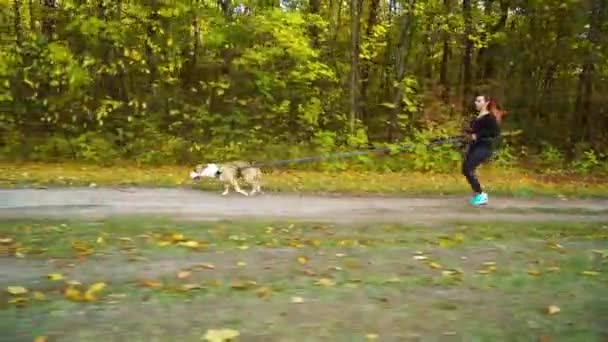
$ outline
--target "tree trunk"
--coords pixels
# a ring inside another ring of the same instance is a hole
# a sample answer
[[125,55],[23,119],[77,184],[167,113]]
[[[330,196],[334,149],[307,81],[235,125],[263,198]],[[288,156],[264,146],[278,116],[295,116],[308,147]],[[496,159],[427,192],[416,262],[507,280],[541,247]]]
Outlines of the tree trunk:
[[[495,54],[498,47],[494,42],[490,40],[487,46],[480,49],[478,55],[478,80],[491,79],[495,76],[496,72],[495,63]],[[498,32],[505,29],[508,17],[509,5],[506,0],[501,0],[500,5],[501,11],[501,15],[499,19],[495,24],[488,28],[486,34],[490,36],[494,35]],[[487,0],[486,7],[487,15],[491,15],[491,5],[494,0]]]
[[[361,67],[361,87],[360,94],[362,106],[361,107],[361,119],[363,123],[367,125],[368,119],[368,103],[367,98],[368,94],[369,80],[371,66],[370,62],[366,62]],[[380,0],[371,0],[366,30],[366,40],[370,40],[372,37],[373,31],[378,21],[378,11]]]
[[600,45],[600,41],[602,34],[602,20],[606,6],[605,0],[592,0],[587,37],[589,44],[588,51],[582,66],[582,71],[579,76],[575,106],[575,112],[577,116],[578,125],[571,126],[579,132],[577,138],[580,140],[591,140],[594,133],[592,127],[591,98],[593,94],[593,82],[595,74],[595,66],[598,61],[598,55],[597,51]]
[[53,35],[55,28],[55,21],[54,14],[55,16],[55,11],[58,7],[58,4],[56,0],[42,0],[43,8],[42,32],[49,42],[53,40]]
[[472,65],[473,43],[470,37],[472,33],[472,23],[471,0],[463,0],[464,33],[464,50],[462,60],[463,76],[462,81],[463,87],[462,96],[462,109],[464,113],[467,113],[470,106],[470,99],[472,91],[471,89],[472,77]]
[[[311,24],[309,27],[310,43],[312,48],[314,49],[318,49],[319,47],[319,29],[316,24]],[[320,0],[310,0],[310,4],[309,2],[310,7],[309,9],[310,13],[314,15],[318,15],[320,11]]]
[[[449,40],[450,38],[450,33],[449,28],[446,27],[442,33],[443,46],[442,47],[442,59],[440,69],[440,82],[442,89],[441,97],[444,103],[449,103],[450,91],[449,76],[449,63],[451,52]],[[448,16],[451,11],[451,0],[443,0],[444,12],[444,16],[446,23],[447,27],[449,19]]]
[[393,108],[391,118],[389,121],[388,134],[387,138],[390,143],[395,140],[398,127],[398,121],[399,115],[402,111],[403,90],[403,79],[405,75],[405,71],[411,40],[411,36],[414,17],[414,10],[415,0],[408,0],[406,9],[407,13],[403,15],[400,26],[399,39],[396,55],[396,74],[393,98]]
[[359,116],[358,99],[359,64],[360,42],[360,20],[362,0],[351,0],[351,60],[350,85],[350,105],[349,128],[350,134],[354,133],[355,121]]
[[21,48],[22,40],[21,17],[20,11],[21,9],[21,0],[13,0],[14,20],[14,29],[15,33],[16,45]]

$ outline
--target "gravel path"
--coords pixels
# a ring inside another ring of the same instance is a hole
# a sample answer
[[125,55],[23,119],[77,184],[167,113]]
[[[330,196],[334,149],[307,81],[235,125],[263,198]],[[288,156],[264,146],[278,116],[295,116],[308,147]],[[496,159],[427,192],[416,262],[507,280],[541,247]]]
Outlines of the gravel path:
[[463,196],[436,197],[377,197],[321,196],[286,194],[264,194],[248,198],[234,193],[223,198],[219,193],[184,189],[148,188],[53,188],[49,189],[0,189],[0,219],[32,217],[43,218],[102,218],[121,215],[168,215],[178,219],[213,220],[257,218],[264,219],[295,219],[336,222],[371,221],[389,221],[415,224],[459,220],[542,221],[608,221],[608,200],[552,199],[519,199],[503,197],[491,197],[489,206],[481,208],[471,208]]

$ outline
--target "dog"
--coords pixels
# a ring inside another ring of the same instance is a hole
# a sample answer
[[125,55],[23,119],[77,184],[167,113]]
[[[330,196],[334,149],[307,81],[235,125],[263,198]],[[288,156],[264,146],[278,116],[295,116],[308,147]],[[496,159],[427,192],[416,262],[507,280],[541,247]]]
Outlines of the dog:
[[[221,194],[224,196],[228,194],[231,186],[233,187],[235,191],[246,196],[250,196],[256,193],[261,193],[261,170],[251,163],[243,161],[235,161],[223,164],[212,163],[196,165],[194,169],[190,174],[191,180],[198,180],[202,177],[216,178],[217,179],[224,184],[224,192]],[[242,178],[246,182],[252,186],[251,192],[248,193],[240,188],[237,180]]]

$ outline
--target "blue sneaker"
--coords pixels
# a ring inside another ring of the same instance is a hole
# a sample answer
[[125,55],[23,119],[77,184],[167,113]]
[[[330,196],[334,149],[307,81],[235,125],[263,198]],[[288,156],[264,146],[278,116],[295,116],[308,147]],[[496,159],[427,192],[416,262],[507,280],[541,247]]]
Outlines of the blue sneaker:
[[471,205],[476,206],[486,205],[488,202],[488,195],[485,193],[479,193],[481,194],[476,194],[472,199],[471,197],[470,203]]

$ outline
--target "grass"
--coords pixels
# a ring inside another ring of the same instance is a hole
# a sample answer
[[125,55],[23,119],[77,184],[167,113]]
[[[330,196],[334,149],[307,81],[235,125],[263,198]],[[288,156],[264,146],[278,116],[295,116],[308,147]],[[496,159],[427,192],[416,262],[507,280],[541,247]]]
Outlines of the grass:
[[[138,341],[169,340],[200,341],[209,329],[229,328],[238,331],[242,340],[305,341],[330,340],[335,341],[394,340],[452,340],[483,341],[556,339],[562,341],[598,341],[608,339],[608,289],[608,225],[595,223],[541,224],[478,224],[454,223],[435,228],[389,224],[343,225],[279,222],[180,222],[151,217],[90,221],[45,221],[17,220],[0,222],[0,252],[4,251],[0,287],[23,286],[30,292],[22,296],[0,293],[0,329],[7,340],[31,340],[36,336],[46,336],[49,341],[121,340]],[[73,302],[62,294],[68,280],[78,280],[83,288],[99,281],[108,285],[93,302]],[[62,280],[52,281],[45,276],[54,272],[64,275]],[[45,300],[34,300],[34,290],[44,294]],[[560,313],[547,314],[549,306],[559,307]]]
[[[457,169],[453,174],[438,174],[418,172],[397,173],[351,172],[324,172],[289,170],[274,170],[264,177],[265,191],[272,192],[327,193],[404,195],[419,195],[466,194],[470,193],[470,188]],[[191,187],[210,190],[218,190],[222,187],[213,180],[204,180],[200,182],[193,182],[188,177],[189,168],[185,166],[139,167],[131,165],[97,166],[71,163],[53,164],[21,163],[15,164],[0,164],[0,186],[5,187],[36,186],[88,186],[92,184],[103,186],[134,186]],[[608,183],[604,178],[580,177],[549,177],[518,169],[503,169],[490,165],[480,168],[479,175],[481,182],[491,194],[525,197],[536,195],[547,196],[608,197]]]

